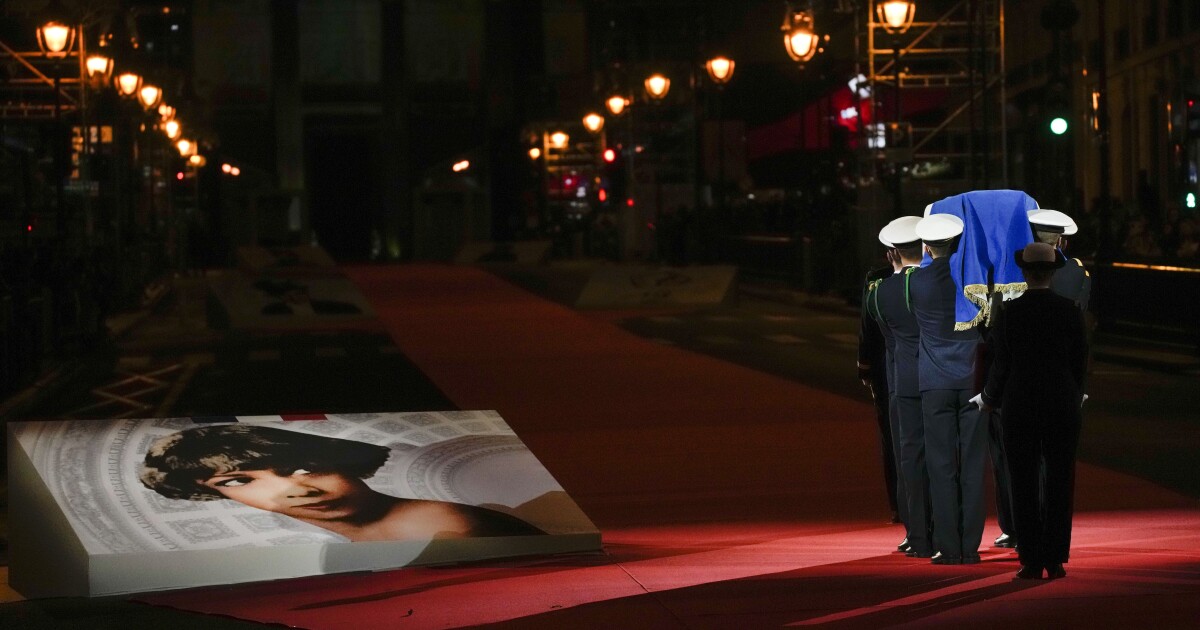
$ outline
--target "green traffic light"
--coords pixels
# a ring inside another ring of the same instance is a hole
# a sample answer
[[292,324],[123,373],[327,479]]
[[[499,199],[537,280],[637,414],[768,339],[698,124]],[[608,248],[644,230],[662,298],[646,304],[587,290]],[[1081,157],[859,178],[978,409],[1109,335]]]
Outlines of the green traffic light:
[[1056,117],[1050,121],[1050,131],[1056,135],[1062,135],[1069,129],[1069,125],[1065,118],[1060,117]]

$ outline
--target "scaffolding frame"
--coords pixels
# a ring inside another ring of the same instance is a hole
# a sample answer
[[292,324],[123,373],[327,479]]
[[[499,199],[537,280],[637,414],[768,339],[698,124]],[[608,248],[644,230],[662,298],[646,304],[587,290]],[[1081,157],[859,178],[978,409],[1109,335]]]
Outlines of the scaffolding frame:
[[[866,74],[875,102],[875,111],[881,111],[878,86],[887,86],[901,94],[934,89],[946,91],[945,112],[940,121],[912,126],[908,132],[914,169],[926,164],[947,164],[972,188],[1006,187],[1009,181],[1008,170],[1007,123],[1005,114],[1006,88],[1004,0],[957,0],[932,21],[914,22],[904,34],[888,34],[870,6],[866,12]],[[907,159],[909,151],[898,153]]]

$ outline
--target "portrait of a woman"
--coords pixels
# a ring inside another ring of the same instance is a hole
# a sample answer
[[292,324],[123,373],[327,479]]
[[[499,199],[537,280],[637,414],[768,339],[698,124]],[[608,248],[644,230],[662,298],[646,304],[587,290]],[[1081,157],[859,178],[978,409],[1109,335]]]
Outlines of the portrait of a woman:
[[228,499],[324,528],[353,541],[391,541],[481,537],[542,535],[542,530],[514,516],[488,508],[445,501],[395,497],[377,491],[363,482],[382,467],[391,453],[387,447],[356,441],[327,437],[259,425],[233,424],[197,427],[161,437],[149,446],[139,478],[146,487],[167,498],[200,501]]

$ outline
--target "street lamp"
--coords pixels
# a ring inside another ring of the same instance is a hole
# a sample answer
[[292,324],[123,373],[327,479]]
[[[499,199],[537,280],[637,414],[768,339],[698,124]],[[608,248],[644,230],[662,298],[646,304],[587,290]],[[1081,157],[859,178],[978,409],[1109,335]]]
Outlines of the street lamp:
[[55,20],[51,20],[37,29],[37,42],[42,53],[49,58],[64,58],[70,53],[77,31],[72,27]]
[[623,96],[619,95],[613,95],[606,100],[605,103],[607,110],[614,116],[618,116],[622,114],[629,105],[629,100]]
[[206,165],[207,161],[206,157],[202,155],[198,154],[189,155],[188,162],[192,167],[200,168]]
[[597,133],[604,127],[605,121],[604,117],[596,113],[592,112],[584,116],[582,120],[584,126],[590,133]]
[[138,100],[144,109],[148,111],[156,107],[161,101],[163,92],[160,87],[150,84],[144,84],[138,91]]
[[197,153],[197,145],[194,141],[187,139],[181,139],[176,142],[176,147],[182,157],[187,157],[189,158]]
[[562,131],[554,131],[549,137],[550,147],[557,149],[562,149],[566,148],[569,141],[569,135]]
[[135,73],[127,71],[117,75],[114,81],[114,85],[121,96],[128,98],[132,98],[136,97],[141,87],[142,81],[142,77]]
[[730,82],[734,73],[735,67],[735,62],[727,57],[721,56],[716,56],[706,61],[705,68],[712,82],[718,86],[722,86]]
[[531,147],[528,152],[529,157],[533,160],[538,160],[541,156],[541,149],[537,147]]
[[877,3],[876,8],[877,17],[887,33],[895,35],[905,33],[911,26],[914,18],[916,3],[908,0],[885,0]]
[[113,69],[113,59],[101,53],[92,53],[87,56],[85,64],[88,79],[96,86],[102,86],[107,84],[112,75]]
[[814,20],[811,10],[796,10],[788,5],[781,29],[786,50],[788,54],[794,61],[802,63],[811,60],[818,50],[819,44],[819,36],[815,33]]
[[176,140],[180,138],[182,131],[181,124],[175,120],[169,120],[164,122],[162,127],[165,134],[170,140]]
[[[896,132],[893,139],[898,138],[901,127],[901,93],[902,85],[901,44],[898,36],[903,34],[911,27],[915,13],[915,2],[904,0],[883,0],[876,3],[876,13],[883,30],[893,36],[892,46],[893,52],[894,82],[893,104],[895,121],[894,128]],[[903,214],[902,187],[902,167],[897,162],[894,166],[893,193],[894,213],[897,217]],[[894,151],[900,146],[893,146]]]
[[660,73],[654,73],[645,79],[644,84],[647,95],[654,101],[660,101],[664,99],[668,93],[670,88],[670,79]]
[[175,120],[176,110],[173,106],[163,103],[158,106],[158,112],[160,120],[165,121]]

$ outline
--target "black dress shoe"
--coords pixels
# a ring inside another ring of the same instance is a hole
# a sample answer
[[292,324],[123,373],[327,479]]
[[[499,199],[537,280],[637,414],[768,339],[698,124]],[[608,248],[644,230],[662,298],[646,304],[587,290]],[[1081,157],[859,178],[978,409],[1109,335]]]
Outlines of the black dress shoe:
[[994,540],[994,546],[1001,548],[1015,548],[1017,544],[1016,538],[1007,534],[1002,533],[1001,535]]
[[1016,573],[1015,578],[1020,579],[1028,580],[1035,579],[1041,579],[1042,575],[1042,567],[1031,565],[1025,565]]
[[931,551],[920,551],[915,549],[911,548],[904,554],[908,557],[922,558],[924,559],[931,558],[933,554]]
[[1047,578],[1050,579],[1057,579],[1066,577],[1066,572],[1062,564],[1053,564],[1047,567],[1046,566]]
[[938,552],[931,557],[931,563],[937,565],[961,565],[963,562],[961,557],[957,556],[948,556]]
[[907,536],[906,538],[902,540],[897,547],[897,551],[902,552],[907,552],[912,547],[909,543]]
[[962,564],[978,564],[982,561],[978,554],[971,554],[969,555],[964,555],[962,558]]

